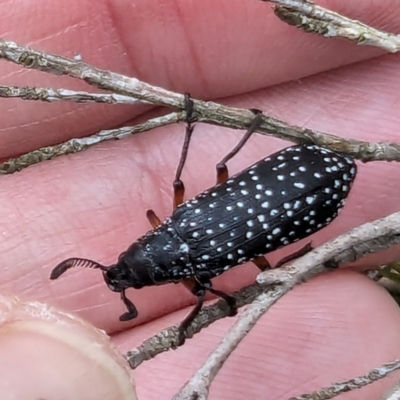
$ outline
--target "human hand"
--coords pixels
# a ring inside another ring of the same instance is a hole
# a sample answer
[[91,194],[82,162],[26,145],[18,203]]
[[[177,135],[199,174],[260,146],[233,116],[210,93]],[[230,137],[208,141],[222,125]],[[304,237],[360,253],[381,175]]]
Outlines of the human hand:
[[[78,52],[90,64],[132,76],[178,92],[190,92],[194,98],[209,99],[224,98],[223,104],[258,109],[288,122],[334,134],[373,141],[398,141],[400,120],[397,108],[398,56],[387,55],[371,60],[379,51],[338,40],[330,40],[299,32],[276,19],[267,3],[246,1],[169,2],[154,1],[86,2],[70,0],[61,3],[24,1],[17,13],[5,2],[1,3],[2,37],[69,57]],[[87,257],[105,264],[112,263],[127,246],[150,228],[144,212],[152,207],[161,218],[172,213],[172,182],[184,136],[183,126],[169,126],[121,141],[105,143],[82,153],[39,164],[14,175],[2,177],[0,214],[2,223],[0,293],[44,301],[75,312],[112,336],[113,341],[123,352],[139,344],[141,340],[183,319],[195,299],[178,284],[129,292],[140,313],[131,324],[117,321],[123,309],[119,296],[105,288],[100,272],[87,270],[71,271],[54,283],[49,280],[50,271],[59,261],[72,256]],[[292,290],[263,317],[226,363],[211,388],[210,399],[285,398],[364,373],[399,356],[398,331],[400,323],[398,308],[387,293],[361,275],[343,269],[317,278]],[[0,153],[4,159],[38,148],[119,125],[128,125],[144,109],[135,107],[60,103],[51,104],[4,99]],[[169,399],[206,358],[235,319],[228,318],[209,327],[176,351],[164,354],[138,368],[135,374],[139,399]],[[362,223],[396,212],[400,187],[389,184],[396,175],[397,164],[373,163],[361,166],[347,205],[335,222],[312,238],[315,246]],[[238,141],[244,133],[197,123],[183,178],[190,198],[215,182],[215,165]],[[400,14],[384,2],[326,1],[326,6],[392,32],[399,31]],[[80,81],[19,69],[3,62],[0,67],[3,85],[87,88]],[[255,135],[229,166],[231,174],[238,171],[287,144],[274,139]],[[215,280],[215,286],[229,293],[252,282],[257,272],[252,264],[234,269]],[[388,385],[387,381],[350,394],[348,398],[376,399]],[[36,383],[42,378],[45,386],[59,384],[38,371]],[[290,247],[268,257],[274,262],[294,249]],[[9,327],[9,316],[4,313],[3,329]],[[333,69],[359,60],[357,65]],[[99,385],[93,379],[93,397]],[[80,398],[78,392],[68,398]],[[49,351],[45,342],[42,351]]]

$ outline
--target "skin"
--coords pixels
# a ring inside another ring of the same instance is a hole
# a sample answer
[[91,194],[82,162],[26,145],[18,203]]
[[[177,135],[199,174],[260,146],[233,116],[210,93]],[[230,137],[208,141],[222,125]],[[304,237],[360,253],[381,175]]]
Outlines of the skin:
[[[268,4],[252,1],[117,1],[66,0],[62,3],[45,0],[16,3],[0,1],[1,37],[70,57],[79,52],[87,63],[129,75],[178,92],[190,92],[194,98],[215,99],[236,107],[258,108],[282,120],[333,134],[372,141],[399,141],[398,83],[400,79],[399,57],[341,40],[329,40],[297,31],[275,18]],[[182,320],[195,300],[180,284],[127,292],[139,311],[139,317],[128,324],[117,321],[124,309],[118,295],[107,290],[98,271],[73,270],[54,283],[48,279],[51,269],[64,258],[82,256],[110,265],[129,244],[150,228],[144,212],[152,207],[161,219],[171,214],[173,177],[183,140],[184,127],[171,126],[116,142],[105,143],[82,153],[39,164],[20,173],[1,177],[0,294],[39,300],[72,311],[108,333],[123,352],[162,329]],[[344,268],[296,287],[269,311],[228,360],[212,386],[210,399],[272,398],[281,400],[368,372],[372,368],[398,357],[400,318],[397,306],[386,292],[361,275]],[[28,102],[3,98],[0,131],[0,159],[112,127],[130,124],[152,111],[141,107]],[[135,374],[138,396],[147,399],[169,399],[203,362],[235,319],[225,319],[205,330],[177,351],[164,354],[140,367]],[[374,163],[359,166],[358,176],[347,204],[338,220],[312,238],[315,246],[358,225],[397,211],[400,186],[390,182],[398,173],[396,163]],[[237,142],[244,133],[198,123],[183,176],[190,197],[215,183],[215,165]],[[400,32],[400,11],[389,1],[320,1],[322,5],[391,32]],[[2,61],[0,71],[2,85],[58,87],[87,90],[83,82],[20,69]],[[229,165],[231,174],[284,146],[286,142],[256,135]],[[257,271],[253,265],[236,268],[215,280],[215,287],[230,293],[253,281]],[[394,381],[389,379],[342,397],[348,399],[376,399]],[[294,246],[270,255],[272,263],[295,250]],[[363,267],[385,259],[382,255],[361,263]],[[394,251],[384,254],[388,259],[399,255]],[[45,385],[55,385],[43,375]]]

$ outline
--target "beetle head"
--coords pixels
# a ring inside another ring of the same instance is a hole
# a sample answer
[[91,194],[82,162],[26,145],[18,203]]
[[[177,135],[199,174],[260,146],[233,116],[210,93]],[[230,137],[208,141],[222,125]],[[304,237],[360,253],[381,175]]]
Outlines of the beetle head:
[[141,246],[136,243],[125,252],[120,255],[117,263],[103,271],[103,277],[110,290],[120,292],[130,287],[137,289],[154,284],[154,280],[152,274],[154,267],[152,261],[142,250]]

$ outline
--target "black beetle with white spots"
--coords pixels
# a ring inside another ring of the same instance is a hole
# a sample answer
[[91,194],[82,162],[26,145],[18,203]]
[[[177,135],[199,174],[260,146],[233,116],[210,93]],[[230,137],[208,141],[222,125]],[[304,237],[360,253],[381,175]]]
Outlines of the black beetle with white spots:
[[234,176],[227,179],[226,161],[235,155],[261,121],[261,116],[257,115],[244,140],[219,164],[217,185],[199,194],[195,198],[183,202],[184,187],[180,177],[194,125],[190,124],[191,101],[187,96],[188,123],[184,149],[174,184],[176,209],[162,223],[150,209],[148,216],[153,228],[121,254],[116,264],[107,266],[83,258],[71,258],[60,263],[52,272],[51,279],[56,279],[68,269],[75,266],[84,266],[101,269],[109,289],[121,293],[121,298],[129,311],[119,317],[123,322],[137,317],[136,307],[125,295],[125,289],[182,282],[198,297],[197,306],[181,324],[179,342],[183,343],[186,330],[201,308],[207,290],[227,300],[232,316],[236,313],[235,301],[231,296],[212,288],[211,279],[236,266],[251,261],[261,269],[268,268],[269,264],[263,255],[311,235],[331,223],[344,205],[358,170],[353,159],[314,145],[302,145],[292,146],[267,157]]

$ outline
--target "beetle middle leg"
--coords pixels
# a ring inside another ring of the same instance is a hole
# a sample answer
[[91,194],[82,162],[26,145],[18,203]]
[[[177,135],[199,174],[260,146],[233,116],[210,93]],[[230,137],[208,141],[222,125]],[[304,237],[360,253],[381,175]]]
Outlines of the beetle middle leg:
[[[186,132],[184,143],[181,154],[181,156],[176,173],[175,179],[173,183],[174,195],[173,205],[173,209],[183,202],[185,189],[184,185],[180,178],[186,161],[189,145],[194,128],[192,124],[193,102],[190,98],[189,94],[185,94],[185,99],[186,119],[187,123]],[[157,216],[154,211],[150,209],[146,214],[148,220],[153,228],[157,228],[161,224],[161,220]]]
[[178,345],[183,345],[185,341],[186,335],[187,330],[202,308],[204,301],[206,290],[213,294],[225,300],[229,309],[228,316],[235,316],[237,313],[237,307],[235,298],[223,292],[216,289],[212,288],[212,282],[208,279],[204,280],[200,282],[194,279],[187,279],[182,282],[187,289],[191,291],[197,298],[197,302],[195,307],[191,311],[187,317],[183,320],[179,327]]
[[216,166],[217,177],[216,182],[218,184],[225,182],[228,179],[229,175],[228,169],[226,163],[236,155],[244,146],[253,133],[255,132],[260,125],[262,121],[262,112],[259,110],[250,110],[255,113],[255,117],[251,123],[245,134],[240,141],[234,148],[234,149],[225,156]]
[[313,249],[311,242],[309,242],[298,250],[292,253],[278,261],[274,268],[278,268],[289,262],[294,260],[306,254]]

